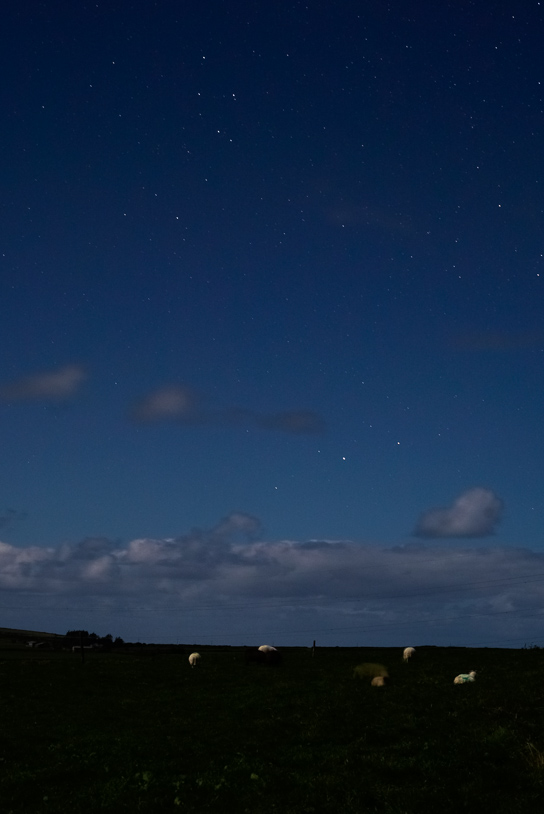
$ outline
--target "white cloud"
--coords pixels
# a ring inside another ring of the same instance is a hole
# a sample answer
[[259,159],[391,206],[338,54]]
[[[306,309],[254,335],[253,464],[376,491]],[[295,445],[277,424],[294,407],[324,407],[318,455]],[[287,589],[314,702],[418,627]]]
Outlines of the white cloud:
[[438,588],[465,589],[466,581],[473,582],[481,573],[486,580],[509,577],[517,562],[525,563],[533,557],[544,565],[544,556],[516,549],[443,549],[416,545],[385,547],[348,541],[254,541],[260,522],[249,515],[234,513],[209,530],[196,530],[174,539],[139,538],[122,545],[104,540],[85,540],[78,544],[44,548],[36,546],[21,548],[0,542],[0,587],[7,587],[3,581],[8,575],[10,583],[22,589],[49,590],[78,593],[87,591],[86,578],[99,574],[109,580],[112,593],[132,592],[141,588],[152,593],[164,578],[170,579],[177,595],[181,597],[186,586],[195,596],[195,588],[205,601],[213,598],[216,592],[232,597],[365,598],[375,600],[396,596],[416,596]]
[[62,401],[73,397],[77,392],[87,377],[84,367],[79,364],[69,364],[55,370],[36,373],[13,381],[0,386],[0,398],[5,401],[41,400]]
[[112,558],[107,556],[103,556],[91,561],[82,569],[81,574],[82,579],[92,581],[103,581],[108,580],[115,576],[116,572]]
[[483,537],[493,534],[502,516],[503,502],[493,491],[481,487],[477,487],[467,491],[458,497],[450,507],[432,509],[423,513],[419,519],[414,533],[418,536],[425,537]]
[[[116,631],[125,638],[140,638],[142,626],[156,622],[148,635],[158,640],[174,641],[181,636],[193,642],[204,636],[231,643],[248,641],[256,630],[292,644],[312,636],[342,644],[342,639],[398,643],[462,643],[519,637],[529,638],[541,629],[544,599],[544,554],[523,549],[427,546],[420,544],[386,547],[350,541],[255,541],[259,520],[239,512],[223,519],[213,529],[198,529],[174,539],[136,539],[122,545],[102,539],[85,540],[78,544],[44,548],[33,546],[21,548],[0,543],[0,584],[7,613],[20,596],[24,608],[50,609],[59,618],[59,608],[72,607],[72,615],[55,624],[54,631],[74,626],[74,614],[90,614],[89,608],[107,608],[107,628],[116,620]],[[99,625],[85,620],[84,627]]]

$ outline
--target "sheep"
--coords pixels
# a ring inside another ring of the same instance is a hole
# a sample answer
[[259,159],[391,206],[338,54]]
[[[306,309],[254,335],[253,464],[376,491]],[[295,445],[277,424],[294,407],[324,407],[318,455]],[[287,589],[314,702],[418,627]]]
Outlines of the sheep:
[[192,668],[197,667],[202,656],[197,652],[191,653],[188,659],[189,663]]
[[471,671],[467,674],[461,674],[457,675],[454,679],[454,684],[461,684],[473,682],[475,681],[476,671]]
[[259,651],[264,653],[277,652],[277,648],[274,647],[270,645],[263,645],[258,647]]
[[406,647],[403,652],[403,661],[408,662],[415,652],[415,648],[411,647]]
[[[354,667],[354,678],[371,678],[371,682],[372,684],[375,678],[379,678],[383,680],[388,678],[388,671],[385,665],[373,663],[364,663]],[[383,683],[376,683],[372,686],[383,686]]]
[[386,682],[387,676],[378,675],[380,676],[375,676],[371,681],[371,686],[380,687],[384,687]]

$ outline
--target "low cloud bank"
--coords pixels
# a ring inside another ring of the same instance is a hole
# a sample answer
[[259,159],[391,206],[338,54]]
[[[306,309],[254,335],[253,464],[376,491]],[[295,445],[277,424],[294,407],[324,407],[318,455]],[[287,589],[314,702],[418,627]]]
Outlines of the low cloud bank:
[[[417,643],[418,630],[430,645],[449,635],[448,643],[463,644],[469,634],[494,635],[530,635],[531,625],[542,625],[544,597],[544,554],[517,548],[447,548],[417,544],[387,547],[349,541],[257,541],[260,529],[259,519],[236,512],[206,531],[197,529],[179,537],[164,539],[139,538],[122,545],[103,538],[89,538],[76,544],[45,548],[34,546],[19,548],[0,542],[0,587],[14,608],[23,593],[26,602],[41,607],[81,606],[92,600],[97,608],[122,609],[144,607],[149,618],[161,619],[162,631],[175,630],[178,637],[190,621],[193,642],[203,635],[228,640],[228,631],[243,638],[255,625],[288,638],[297,632],[332,637],[337,644],[343,641],[339,631],[349,631],[350,641],[371,629],[386,642],[389,634]],[[163,633],[167,640],[176,640],[172,634]]]

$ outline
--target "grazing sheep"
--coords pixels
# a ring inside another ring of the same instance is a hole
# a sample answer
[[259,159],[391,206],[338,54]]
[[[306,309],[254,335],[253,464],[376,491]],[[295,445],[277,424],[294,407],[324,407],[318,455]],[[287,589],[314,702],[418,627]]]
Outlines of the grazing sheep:
[[453,683],[456,684],[461,684],[473,682],[475,681],[476,671],[471,671],[467,674],[460,674],[456,676]]
[[[372,681],[375,678],[381,678],[383,679],[388,678],[388,671],[385,665],[373,663],[364,663],[355,667],[353,674],[355,678],[371,678]],[[381,686],[379,683],[373,686]]]
[[263,645],[258,647],[259,651],[264,653],[277,652],[277,648],[274,647],[269,645]]
[[403,652],[403,661],[408,662],[415,652],[415,648],[411,647],[406,647]]
[[378,675],[380,676],[375,676],[371,681],[371,686],[380,687],[384,687],[386,682],[387,676]]
[[202,656],[197,652],[191,653],[188,659],[189,663],[192,668],[197,667]]

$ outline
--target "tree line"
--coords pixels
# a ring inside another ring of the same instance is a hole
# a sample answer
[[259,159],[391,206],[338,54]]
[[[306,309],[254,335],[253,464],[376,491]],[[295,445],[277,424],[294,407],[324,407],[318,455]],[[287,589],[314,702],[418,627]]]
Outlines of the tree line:
[[102,647],[100,649],[108,650],[113,648],[120,647],[126,642],[119,636],[114,639],[112,634],[108,633],[106,636],[100,637],[95,632],[90,633],[86,630],[75,629],[73,630],[68,630],[65,635],[65,641],[68,646],[72,647],[78,645],[82,645],[88,647],[93,645]]

